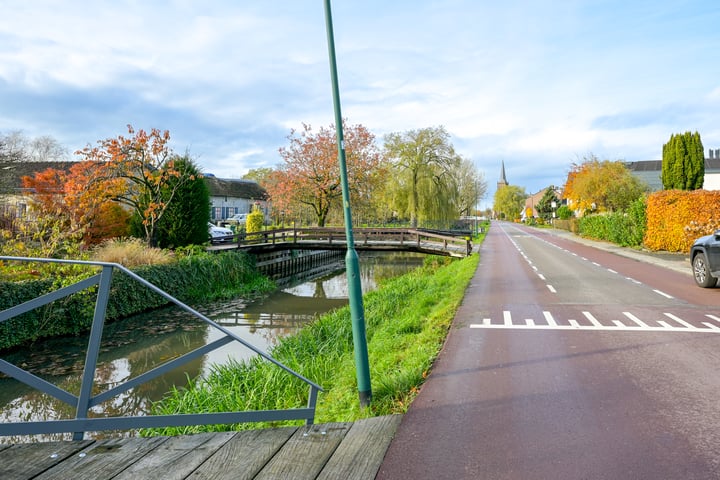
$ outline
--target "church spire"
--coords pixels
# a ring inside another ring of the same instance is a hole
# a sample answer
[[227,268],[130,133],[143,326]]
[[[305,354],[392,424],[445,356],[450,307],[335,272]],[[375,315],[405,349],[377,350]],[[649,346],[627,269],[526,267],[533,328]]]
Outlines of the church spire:
[[500,178],[497,183],[497,188],[499,189],[500,187],[507,186],[509,185],[508,181],[507,181],[505,169],[504,160],[502,162]]

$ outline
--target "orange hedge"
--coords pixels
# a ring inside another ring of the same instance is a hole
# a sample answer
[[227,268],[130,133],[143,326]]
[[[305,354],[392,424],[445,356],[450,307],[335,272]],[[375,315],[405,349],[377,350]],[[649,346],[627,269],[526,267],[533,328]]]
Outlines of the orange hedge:
[[647,227],[643,244],[650,250],[660,250],[674,252],[688,252],[694,240],[701,236],[711,234],[720,227],[720,191],[693,190],[695,191],[667,190],[649,194],[647,201]]

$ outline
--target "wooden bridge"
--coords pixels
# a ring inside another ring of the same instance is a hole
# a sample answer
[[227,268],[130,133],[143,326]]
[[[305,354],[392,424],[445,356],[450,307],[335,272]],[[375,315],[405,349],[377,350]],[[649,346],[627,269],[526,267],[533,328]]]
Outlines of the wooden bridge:
[[[404,251],[458,257],[466,257],[472,253],[472,244],[468,237],[419,229],[401,228],[354,228],[353,233],[356,250],[393,251]],[[326,250],[347,249],[345,229],[339,228],[315,227],[317,228],[295,228],[279,229],[215,238],[217,243],[208,248],[212,250],[243,249],[251,253],[263,253],[281,250]]]
[[46,480],[54,479],[97,480],[224,479],[282,479],[313,480],[317,479],[370,480],[375,478],[390,443],[401,420],[399,415],[366,418],[350,423],[331,423],[233,432],[209,433],[171,437],[133,437],[90,440],[30,443],[0,446],[0,480]]

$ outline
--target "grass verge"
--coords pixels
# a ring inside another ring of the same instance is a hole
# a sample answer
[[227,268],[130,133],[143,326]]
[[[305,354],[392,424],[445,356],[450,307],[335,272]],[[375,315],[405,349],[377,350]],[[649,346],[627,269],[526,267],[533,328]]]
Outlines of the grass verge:
[[[292,369],[321,385],[325,391],[319,395],[316,422],[352,421],[366,417],[404,412],[417,393],[443,344],[449,327],[480,258],[474,255],[461,261],[432,256],[421,269],[385,282],[379,289],[364,296],[365,317],[373,394],[373,401],[369,408],[360,410],[356,385],[350,311],[347,307],[323,316],[293,336],[283,338],[271,352],[272,356]],[[216,366],[206,378],[192,381],[187,387],[175,390],[153,406],[153,414],[166,414],[296,408],[306,407],[308,387],[272,364],[257,357],[249,361]],[[271,424],[211,425],[145,430],[142,435],[171,435],[200,432],[259,428],[299,422],[285,422]]]

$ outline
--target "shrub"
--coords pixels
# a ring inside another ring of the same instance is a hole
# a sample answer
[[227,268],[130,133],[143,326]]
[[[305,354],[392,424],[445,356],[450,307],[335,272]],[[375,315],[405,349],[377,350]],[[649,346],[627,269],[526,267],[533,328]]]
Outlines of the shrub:
[[128,268],[132,268],[144,265],[159,265],[168,264],[174,261],[174,256],[171,251],[148,247],[144,241],[137,238],[122,238],[106,240],[102,243],[94,250],[93,255],[94,260],[99,261],[120,264]]
[[644,241],[645,246],[652,250],[662,250],[674,252],[688,252],[694,240],[701,236],[711,234],[720,222],[720,191],[712,191],[698,190],[692,191],[666,190],[650,194],[647,200],[647,228]]

